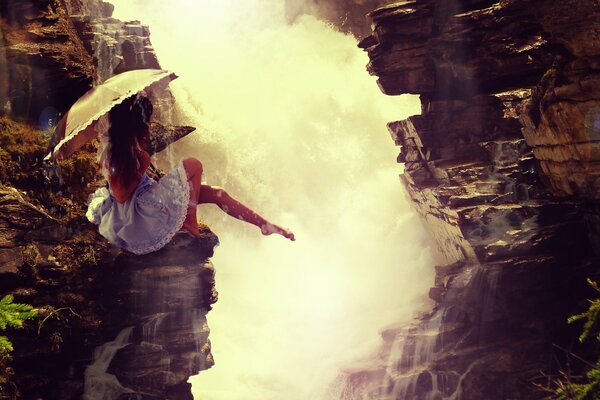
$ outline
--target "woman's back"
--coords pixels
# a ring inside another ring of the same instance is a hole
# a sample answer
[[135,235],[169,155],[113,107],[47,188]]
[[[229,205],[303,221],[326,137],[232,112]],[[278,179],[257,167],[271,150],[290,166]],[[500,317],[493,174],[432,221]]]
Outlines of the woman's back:
[[140,182],[141,179],[145,172],[151,164],[151,159],[149,154],[143,150],[139,150],[137,155],[139,168],[135,173],[135,179],[130,180],[128,183],[124,184],[124,180],[121,176],[115,175],[109,175],[108,179],[110,188],[115,199],[121,204],[129,200]]

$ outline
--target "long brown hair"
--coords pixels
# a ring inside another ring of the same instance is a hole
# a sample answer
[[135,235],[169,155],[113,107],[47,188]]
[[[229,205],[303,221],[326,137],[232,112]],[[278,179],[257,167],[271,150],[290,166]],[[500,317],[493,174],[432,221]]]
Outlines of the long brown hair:
[[112,109],[109,114],[110,122],[109,136],[111,145],[108,157],[109,163],[109,172],[110,176],[124,186],[128,186],[135,178],[139,168],[137,152],[138,146],[149,133],[149,123],[153,110],[152,104],[146,96],[136,95],[126,99],[126,100]]

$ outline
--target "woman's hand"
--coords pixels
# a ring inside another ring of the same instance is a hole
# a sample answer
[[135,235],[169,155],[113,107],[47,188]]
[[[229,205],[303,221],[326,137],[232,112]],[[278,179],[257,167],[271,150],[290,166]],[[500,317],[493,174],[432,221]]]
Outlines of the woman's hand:
[[157,167],[152,164],[151,163],[146,172],[150,178],[154,179],[156,181],[160,180],[164,175]]

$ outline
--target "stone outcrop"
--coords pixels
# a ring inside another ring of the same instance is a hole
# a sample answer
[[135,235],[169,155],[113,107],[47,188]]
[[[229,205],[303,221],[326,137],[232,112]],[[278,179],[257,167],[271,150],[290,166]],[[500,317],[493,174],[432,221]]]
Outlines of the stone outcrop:
[[421,95],[422,114],[388,124],[393,140],[402,148],[398,160],[406,166],[401,180],[430,233],[439,265],[430,296],[437,305],[413,325],[383,331],[384,344],[375,365],[346,372],[342,389],[348,399],[531,399],[545,397],[534,384],[547,384],[545,375],[567,368],[582,368],[559,348],[572,346],[577,329],[568,327],[565,318],[583,308],[585,296],[593,296],[585,287],[585,277],[597,275],[598,255],[598,174],[600,170],[598,147],[600,97],[594,83],[600,78],[598,25],[600,8],[595,1],[487,1],[456,1],[420,0],[398,2],[371,12],[374,32],[359,43],[370,55],[369,72],[377,76],[382,92],[392,95],[409,93]]
[[46,127],[50,119],[55,118],[57,114],[64,111],[92,85],[94,75],[91,58],[72,23],[62,1],[58,0],[31,1],[27,0],[5,0],[0,3],[1,30],[0,45],[0,110],[17,118],[28,120]]
[[161,68],[150,41],[150,32],[148,26],[143,24],[139,21],[121,21],[112,17],[114,6],[109,3],[101,1],[81,1],[70,0],[70,18],[87,47],[88,51],[91,55],[98,79],[103,81],[114,75],[125,71],[143,68]]
[[150,128],[149,143],[146,149],[148,153],[152,155],[166,149],[168,145],[186,136],[195,130],[195,127],[185,126],[166,126],[159,123],[152,123]]
[[[15,348],[9,368],[0,362],[3,392],[0,398],[80,399],[84,395],[94,399],[118,399],[109,393],[131,394],[136,393],[145,398],[168,398],[176,393],[178,399],[192,398],[188,378],[213,365],[205,316],[217,298],[213,269],[209,259],[218,240],[207,228],[197,239],[180,232],[163,250],[143,256],[134,256],[109,246],[96,232],[96,227],[86,222],[83,216],[83,204],[66,203],[71,215],[64,216],[47,210],[43,203],[48,193],[55,191],[49,183],[38,188],[37,198],[32,198],[24,192],[0,183],[0,293],[14,295],[16,301],[33,305],[38,310],[39,318],[28,323],[25,330],[7,332]],[[112,344],[119,334],[122,338],[122,348],[117,348]]]
[[[101,0],[67,0],[66,4],[69,11],[69,18],[90,56],[94,69],[96,82],[102,82],[116,74],[132,70],[148,68],[161,68],[159,61],[150,41],[150,32],[149,27],[136,20],[130,21],[122,21],[111,17],[115,6]],[[153,119],[166,124],[174,124],[181,119],[175,105],[175,101],[169,89],[163,87],[147,93],[152,99],[154,107]]]
[[0,112],[38,124],[43,130],[56,121],[58,116],[62,114],[95,82],[101,82],[117,73],[139,68],[161,68],[150,42],[148,27],[137,21],[122,22],[112,17],[113,5],[99,0],[5,0],[0,5],[1,26],[0,49]]
[[[167,398],[175,392],[180,399],[192,398],[188,378],[213,365],[205,315],[217,299],[213,269],[209,259],[218,240],[207,228],[197,239],[181,232],[163,250],[144,256],[134,256],[110,247],[97,233],[95,227],[85,223],[79,209],[72,210],[79,216],[72,218],[54,218],[37,200],[12,187],[0,185],[0,294],[14,294],[17,301],[33,305],[39,311],[39,318],[29,323],[25,330],[7,332],[15,347],[10,369],[5,366],[3,372],[12,375],[9,386],[3,378],[3,398],[79,399],[85,394],[88,398],[118,399],[107,395],[122,387],[122,394],[138,393],[144,398]],[[110,347],[118,333],[130,330],[120,349]]]
[[[33,305],[40,317],[26,322],[25,329],[4,331],[14,345],[12,360],[0,359],[0,398],[5,399],[167,399],[193,399],[187,378],[213,365],[206,316],[217,297],[214,285],[214,271],[209,259],[218,240],[206,227],[196,240],[181,232],[161,251],[140,257],[121,252],[108,245],[84,216],[86,196],[103,183],[97,171],[93,146],[85,147],[73,156],[53,166],[42,164],[48,139],[37,128],[45,129],[93,84],[124,70],[160,67],[150,44],[148,28],[137,22],[122,22],[112,18],[113,6],[100,0],[9,0],[0,2],[0,102],[0,278],[0,296],[13,293],[15,301]],[[155,104],[152,150],[157,151],[192,131],[193,127],[169,126],[175,109],[171,94],[165,90]]]
[[115,376],[127,395],[137,394],[145,398],[184,398],[184,392],[191,399],[191,385],[187,383],[189,377],[214,365],[208,338],[209,330],[205,316],[217,298],[214,279],[214,270],[208,259],[218,241],[210,231],[205,231],[198,240],[185,233],[179,234],[164,248],[157,252],[142,256],[120,254],[112,263],[103,263],[99,276],[94,280],[89,299],[103,308],[103,329],[108,332],[131,331],[126,344],[115,353],[109,364],[103,357],[107,352],[106,345],[96,352],[94,362],[85,369],[85,394],[89,399],[107,398],[106,373]]
[[[29,201],[15,189],[1,186],[0,191],[1,258],[0,287],[2,293],[13,293],[18,301],[31,304],[39,310],[40,318],[25,331],[9,332],[15,347],[12,364],[16,389],[12,395],[19,398],[78,399],[87,396],[92,399],[118,399],[109,395],[121,386],[124,394],[136,393],[145,398],[167,398],[174,393],[191,395],[188,378],[213,365],[205,315],[217,299],[214,283],[214,270],[209,260],[218,239],[206,229],[198,239],[181,232],[163,250],[143,256],[134,256],[109,247],[92,228],[73,222],[66,226]],[[106,344],[112,342],[124,329],[131,332],[122,348],[113,350],[112,358]]]

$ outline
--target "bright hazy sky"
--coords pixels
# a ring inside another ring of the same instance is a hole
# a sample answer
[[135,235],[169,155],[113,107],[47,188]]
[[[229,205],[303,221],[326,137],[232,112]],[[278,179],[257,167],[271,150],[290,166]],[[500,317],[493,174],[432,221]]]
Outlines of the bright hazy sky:
[[416,97],[391,98],[382,94],[364,68],[369,59],[356,45],[356,40],[311,17],[304,17],[291,27],[284,22],[281,1],[257,0],[114,0],[117,19],[138,19],[151,26],[151,38],[163,66],[181,76],[171,84],[178,102],[187,114],[187,123],[198,127],[198,133],[174,146],[170,154],[172,161],[192,155],[204,161],[207,183],[220,185],[276,223],[290,227],[299,239],[293,243],[278,237],[262,237],[256,228],[223,216],[220,211],[203,205],[199,212],[222,240],[213,259],[220,299],[208,316],[216,366],[191,379],[197,400],[282,400],[330,399],[325,393],[340,371],[366,362],[380,341],[378,332],[385,326],[410,319],[425,304],[427,290],[433,283],[433,265],[420,222],[411,210],[398,178],[400,167],[395,161],[398,151],[386,129],[386,123],[420,112]]

